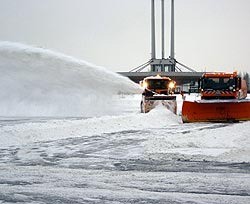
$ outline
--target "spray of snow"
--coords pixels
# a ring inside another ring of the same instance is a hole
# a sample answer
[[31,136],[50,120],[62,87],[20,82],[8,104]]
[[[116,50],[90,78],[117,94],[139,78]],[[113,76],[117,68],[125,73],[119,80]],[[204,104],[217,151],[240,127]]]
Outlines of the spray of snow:
[[112,103],[111,99],[113,95],[119,92],[128,93],[136,93],[140,92],[139,86],[126,78],[100,67],[95,66],[85,62],[65,55],[41,48],[36,48],[21,44],[6,42],[0,42],[0,69],[1,73],[0,78],[0,116],[80,116],[87,117],[91,116],[104,115],[112,112]]

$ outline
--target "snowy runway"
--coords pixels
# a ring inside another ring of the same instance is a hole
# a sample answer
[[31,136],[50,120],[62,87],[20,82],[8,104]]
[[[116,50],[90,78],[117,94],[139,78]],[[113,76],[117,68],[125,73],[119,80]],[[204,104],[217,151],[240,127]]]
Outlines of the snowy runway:
[[[147,114],[140,114],[137,110],[137,102],[140,96],[133,95],[114,99],[124,101],[134,101],[126,113],[116,116],[105,116],[97,118],[33,119],[2,120],[0,130],[6,141],[0,152],[0,199],[7,203],[238,203],[248,203],[250,199],[250,178],[249,149],[247,136],[243,130],[239,133],[238,129],[249,128],[249,123],[223,124],[210,123],[192,124],[182,124],[179,117],[163,111],[159,108]],[[220,132],[227,133],[227,135],[220,135]]]
[[249,192],[245,189],[249,189],[248,177],[240,173],[209,173],[171,172],[114,171],[76,169],[39,166],[32,167],[22,166],[24,167],[1,168],[1,172],[6,173],[6,177],[0,180],[2,188],[1,193],[1,198],[5,201],[11,203],[21,202],[32,203],[169,203],[248,203],[249,199]]
[[[138,86],[127,79],[110,72],[104,69],[67,56],[43,49],[5,42],[0,44],[0,105],[0,203],[27,203],[40,204],[83,203],[96,204],[147,203],[162,204],[171,203],[175,204],[196,203],[228,203],[243,204],[250,203],[250,122],[234,123],[207,123],[183,124],[179,115],[175,115],[162,107],[158,107],[146,114],[139,113],[140,98]],[[177,96],[179,114],[183,103],[181,97]],[[186,96],[194,98],[197,96]]]

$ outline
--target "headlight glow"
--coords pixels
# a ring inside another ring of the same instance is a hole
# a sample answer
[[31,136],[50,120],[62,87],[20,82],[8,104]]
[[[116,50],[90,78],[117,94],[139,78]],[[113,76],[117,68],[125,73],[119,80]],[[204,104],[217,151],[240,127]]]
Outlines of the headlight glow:
[[148,86],[148,84],[145,80],[143,83],[143,88],[147,88]]
[[175,87],[175,83],[174,82],[170,82],[168,86],[171,90],[172,89]]

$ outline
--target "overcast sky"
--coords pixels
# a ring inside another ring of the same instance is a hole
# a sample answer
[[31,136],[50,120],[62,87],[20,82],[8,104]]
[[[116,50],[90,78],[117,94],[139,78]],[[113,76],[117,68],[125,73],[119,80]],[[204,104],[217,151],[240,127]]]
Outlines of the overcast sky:
[[[73,56],[97,65],[100,65],[114,71],[127,71],[147,61],[150,57],[150,6],[151,0],[0,0],[0,40],[19,42],[55,50],[65,54]],[[237,70],[250,72],[250,0],[175,0],[175,42],[176,46],[175,52],[177,60],[199,71],[230,71]],[[166,56],[169,56],[169,32],[170,10],[170,0],[165,0],[166,14]],[[160,32],[160,0],[156,0],[156,6],[158,30]],[[158,31],[158,36],[157,56],[161,58],[160,36]]]

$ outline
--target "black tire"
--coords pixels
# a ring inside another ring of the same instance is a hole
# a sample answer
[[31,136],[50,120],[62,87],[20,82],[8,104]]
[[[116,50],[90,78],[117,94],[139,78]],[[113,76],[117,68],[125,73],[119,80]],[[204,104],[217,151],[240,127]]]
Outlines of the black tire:
[[143,102],[141,101],[140,105],[141,113],[144,113]]

